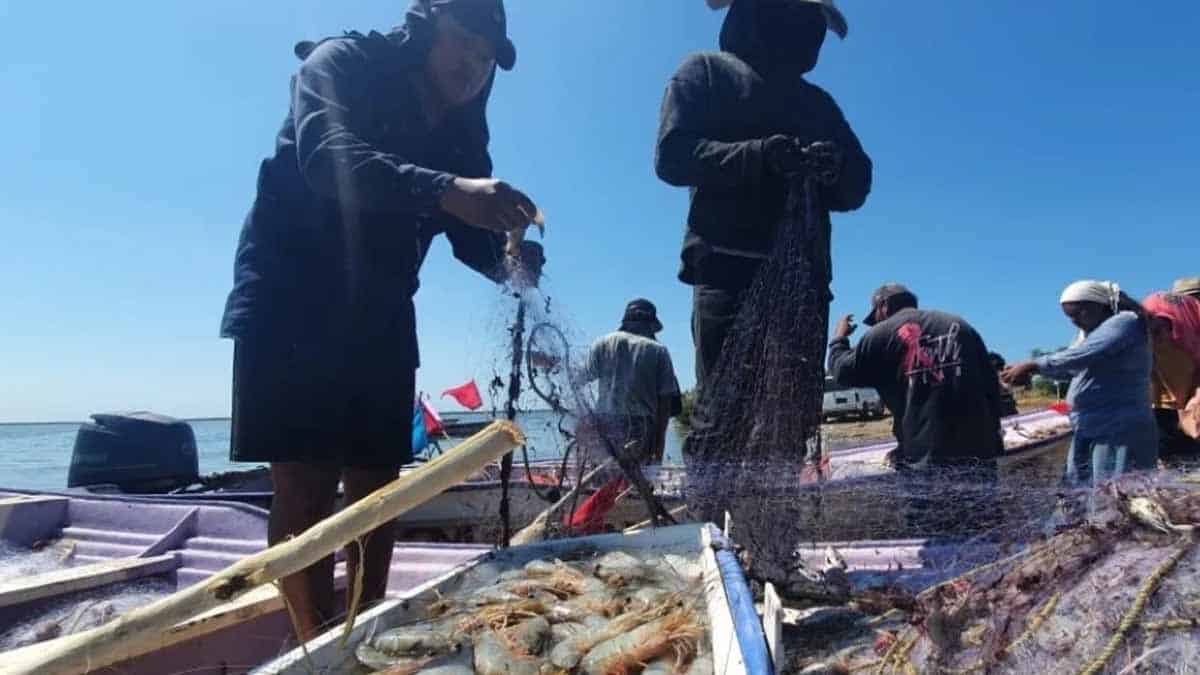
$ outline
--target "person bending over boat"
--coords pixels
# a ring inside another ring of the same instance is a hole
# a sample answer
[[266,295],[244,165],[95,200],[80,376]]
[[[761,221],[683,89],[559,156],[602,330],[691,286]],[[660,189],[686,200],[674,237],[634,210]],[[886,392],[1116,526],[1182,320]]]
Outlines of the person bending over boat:
[[[853,348],[848,340],[856,328],[851,314],[844,317],[837,324],[828,359],[828,374],[839,384],[850,387],[874,387],[893,414],[893,431],[898,445],[889,458],[902,477],[908,505],[908,522],[924,536],[951,536],[989,528],[996,513],[991,502],[996,471],[996,460],[1003,450],[1000,422],[1002,415],[1000,384],[986,345],[976,330],[962,317],[938,311],[919,309],[917,296],[903,285],[890,283],[874,292],[864,323],[870,328]],[[974,514],[968,520],[960,517],[965,508]]]
[[1068,285],[1060,297],[1061,310],[1081,332],[1075,344],[1068,349],[1013,365],[1001,377],[1008,384],[1022,383],[1034,374],[1056,377],[1072,377],[1067,399],[1075,433],[1067,463],[1065,480],[1070,484],[1095,486],[1128,471],[1155,469],[1158,455],[1157,429],[1150,402],[1152,359],[1147,316],[1141,305],[1124,293],[1113,282],[1085,280]]
[[816,217],[828,229],[830,211],[849,211],[861,207],[870,191],[872,164],[832,96],[803,77],[815,67],[827,30],[846,36],[846,21],[831,0],[733,0],[720,33],[720,51],[688,56],[666,86],[656,149],[657,176],[671,185],[692,189],[681,258],[680,280],[693,287],[693,337],[696,353],[697,389],[701,389],[713,370],[748,288],[771,249],[777,224],[784,213],[789,177],[806,173],[817,163],[837,179],[822,187]]
[[893,415],[893,431],[898,443],[893,459],[898,467],[965,465],[979,467],[986,475],[1003,449],[1000,422],[1002,415],[999,378],[982,337],[965,319],[952,314],[919,308],[917,296],[902,284],[890,283],[879,288],[871,297],[871,306],[863,323],[871,327],[853,348],[848,339],[856,329],[852,314],[841,318],[835,329],[828,361],[829,374],[839,384],[850,387],[875,387]]
[[663,457],[667,427],[680,391],[669,352],[655,337],[663,328],[652,302],[639,298],[628,303],[619,329],[597,340],[590,349],[585,367],[585,380],[599,382],[599,394],[596,406],[598,432],[606,434],[619,451],[633,443],[639,463],[661,462]]
[[1195,424],[1180,424],[1185,415],[1200,413],[1200,363],[1200,299],[1176,293],[1155,293],[1144,300],[1143,305],[1149,317],[1154,363],[1151,379],[1151,398],[1159,433],[1159,455],[1163,458],[1172,457],[1187,460],[1200,459],[1200,442],[1187,431],[1195,431]]
[[[221,334],[235,340],[231,456],[234,461],[270,462],[274,494],[268,533],[272,545],[301,532],[333,512],[339,481],[350,504],[394,479],[401,465],[411,459],[412,405],[418,356],[413,296],[418,286],[417,272],[433,236],[445,232],[457,258],[496,282],[505,278],[527,248],[517,243],[538,209],[523,193],[491,177],[485,109],[497,66],[509,71],[516,61],[501,0],[416,0],[402,26],[389,33],[354,34],[296,45],[296,55],[304,61],[291,82],[291,107],[277,139],[275,154],[260,165],[257,197],[243,227],[235,259],[235,283],[226,305]],[[283,590],[298,618],[300,638],[308,638],[334,616],[333,557],[283,581]],[[364,602],[383,598],[393,545],[393,531],[385,526],[367,538],[362,561],[356,544],[347,548],[349,579],[362,567]]]

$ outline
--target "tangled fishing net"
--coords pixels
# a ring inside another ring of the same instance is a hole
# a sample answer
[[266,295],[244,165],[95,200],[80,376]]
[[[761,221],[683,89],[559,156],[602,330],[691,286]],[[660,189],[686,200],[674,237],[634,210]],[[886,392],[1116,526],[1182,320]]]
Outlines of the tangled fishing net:
[[[872,592],[859,583],[842,606],[810,610],[793,623],[788,642],[790,660],[786,672],[965,673],[1196,673],[1200,647],[1200,556],[1193,529],[1200,524],[1200,487],[1193,476],[1165,473],[1127,477],[1096,492],[1085,490],[1064,495],[1058,507],[1059,518],[1045,536],[1007,556],[970,569],[913,594],[885,584]],[[876,578],[902,579],[907,573],[897,570]]]

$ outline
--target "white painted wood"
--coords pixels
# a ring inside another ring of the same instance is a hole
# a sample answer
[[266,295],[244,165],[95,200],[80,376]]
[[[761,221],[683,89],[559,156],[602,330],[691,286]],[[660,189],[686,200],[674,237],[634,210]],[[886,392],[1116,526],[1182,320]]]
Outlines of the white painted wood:
[[763,614],[762,618],[764,631],[776,673],[782,673],[785,662],[784,647],[782,637],[782,604],[775,587],[772,583],[766,582],[764,592]]
[[174,570],[180,565],[175,553],[145,558],[125,558],[56,570],[37,575],[21,577],[0,582],[0,607],[8,607],[33,601],[96,588],[118,582],[127,581]]

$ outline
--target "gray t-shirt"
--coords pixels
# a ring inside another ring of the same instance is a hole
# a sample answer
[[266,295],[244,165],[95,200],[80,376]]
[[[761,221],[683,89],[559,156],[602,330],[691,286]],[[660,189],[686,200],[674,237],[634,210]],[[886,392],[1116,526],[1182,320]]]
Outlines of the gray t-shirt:
[[590,349],[586,366],[588,381],[598,380],[599,387],[597,411],[606,414],[639,416],[653,418],[657,416],[659,398],[675,396],[679,390],[669,353],[666,347],[652,339],[624,331],[618,331],[598,339]]

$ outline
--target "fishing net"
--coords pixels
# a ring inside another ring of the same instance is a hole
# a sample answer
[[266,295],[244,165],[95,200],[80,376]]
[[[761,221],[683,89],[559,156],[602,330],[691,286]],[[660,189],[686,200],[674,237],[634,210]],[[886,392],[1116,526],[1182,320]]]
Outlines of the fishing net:
[[[521,488],[530,487],[544,499],[548,510],[537,524],[537,539],[596,533],[622,522],[619,513],[630,514],[624,522],[632,524],[648,517],[657,525],[674,522],[642,468],[646,458],[639,449],[648,430],[638,426],[638,420],[598,412],[595,391],[586,370],[589,340],[582,338],[542,285],[514,272],[503,288],[497,312],[503,318],[502,340],[506,348],[493,355],[489,391],[493,416],[517,421],[535,441],[554,448],[527,446],[502,461],[499,473],[503,493],[498,507],[499,543],[506,545],[519,530],[532,524],[515,516],[511,506],[513,480],[522,481]],[[530,456],[555,458],[554,462],[531,462]],[[597,516],[576,516],[579,509]]]
[[750,552],[760,576],[782,581],[799,538],[788,528],[818,507],[813,493],[800,493],[801,480],[818,476],[822,459],[820,430],[830,283],[828,227],[816,215],[817,183],[809,179],[792,183],[772,252],[740,299],[740,307],[715,368],[700,385],[694,426],[686,445],[689,516],[721,524],[727,511],[738,525],[737,538]]
[[[1200,522],[1200,489],[1194,476],[1163,472],[1126,477],[1097,491],[1078,490],[1060,495],[1056,518],[1041,536],[1005,555],[963,542],[948,557],[962,559],[972,554],[992,562],[969,567],[924,570],[941,577],[932,582],[913,571],[891,570],[876,575],[875,583],[891,578],[890,595],[859,581],[845,604],[809,609],[795,616],[784,633],[789,672],[964,673],[1196,673],[1200,646],[1200,560],[1193,530]],[[897,591],[896,580],[908,580],[908,592]]]

